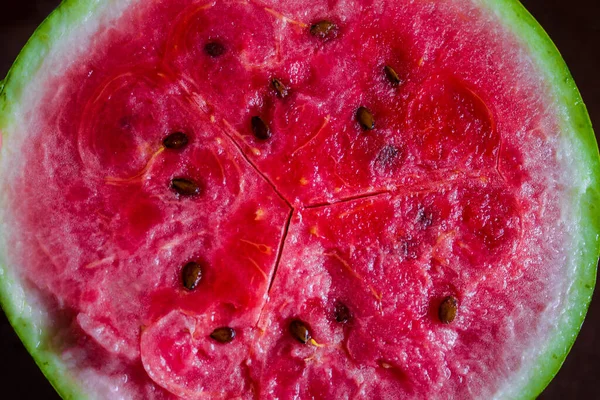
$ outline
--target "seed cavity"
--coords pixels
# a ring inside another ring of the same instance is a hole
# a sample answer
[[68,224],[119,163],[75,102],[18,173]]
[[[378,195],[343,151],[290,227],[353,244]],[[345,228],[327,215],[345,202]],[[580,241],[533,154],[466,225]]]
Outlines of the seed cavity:
[[336,38],[339,30],[337,25],[330,21],[326,20],[321,20],[311,25],[310,30],[311,35],[320,39],[326,41]]
[[171,188],[180,195],[185,196],[192,196],[200,194],[200,189],[199,185],[195,182],[189,179],[183,178],[174,178],[171,182]]
[[269,128],[263,120],[258,116],[253,116],[251,120],[252,130],[255,137],[259,140],[265,141],[271,138],[272,134]]
[[360,125],[364,130],[373,130],[375,127],[375,122],[372,114],[370,110],[362,106],[358,108],[356,114],[356,118]]
[[440,321],[445,324],[448,324],[454,321],[457,315],[458,307],[458,300],[453,296],[445,297],[439,307],[438,314]]
[[211,42],[206,43],[204,47],[204,51],[210,56],[214,58],[219,57],[224,54],[226,49],[225,49],[224,45],[219,42],[215,41],[211,41]]
[[344,324],[348,322],[351,318],[352,317],[350,311],[346,305],[340,302],[336,302],[334,310],[334,314],[335,318],[338,323],[342,323]]
[[392,145],[385,145],[380,151],[377,156],[376,161],[377,165],[384,168],[388,168],[393,166],[397,160],[400,154],[400,150],[396,146]]
[[288,93],[288,89],[279,79],[275,78],[274,77],[271,81],[271,85],[279,98],[284,98],[286,97]]
[[387,65],[384,68],[384,70],[385,74],[390,83],[395,86],[400,85],[401,81],[397,73],[391,66]]
[[427,228],[431,226],[433,222],[433,214],[431,211],[424,209],[419,209],[417,216],[417,221],[425,228]]
[[129,116],[124,116],[119,120],[119,124],[121,128],[127,130],[131,129],[131,117]]
[[299,320],[294,320],[289,324],[289,329],[292,336],[301,343],[305,344],[311,340],[311,336],[308,328],[304,322]]
[[181,149],[185,147],[188,143],[188,138],[186,134],[182,132],[174,132],[165,137],[162,142],[164,147],[168,149]]
[[235,330],[229,327],[222,327],[215,329],[210,335],[211,338],[220,343],[229,343],[235,338],[236,334]]
[[184,287],[188,290],[193,290],[197,287],[200,282],[202,278],[202,268],[200,264],[196,262],[189,262],[183,267],[182,272],[182,282]]

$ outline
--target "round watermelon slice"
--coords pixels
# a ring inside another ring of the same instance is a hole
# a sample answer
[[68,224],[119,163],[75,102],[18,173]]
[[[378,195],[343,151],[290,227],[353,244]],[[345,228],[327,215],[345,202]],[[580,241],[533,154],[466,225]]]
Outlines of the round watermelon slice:
[[1,175],[0,302],[22,341],[63,398],[191,399],[216,398],[269,399],[534,398],[556,373],[578,333],[593,290],[599,251],[600,224],[598,219],[600,159],[588,115],[565,64],[549,39],[522,6],[513,0],[375,1],[196,1],[66,0],[35,33],[0,86]]

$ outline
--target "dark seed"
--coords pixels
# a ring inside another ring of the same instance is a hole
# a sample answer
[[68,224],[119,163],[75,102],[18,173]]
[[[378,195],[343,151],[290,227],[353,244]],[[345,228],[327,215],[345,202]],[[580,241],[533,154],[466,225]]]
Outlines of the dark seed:
[[328,40],[336,37],[338,33],[338,29],[337,25],[331,22],[332,21],[322,20],[311,25],[310,29],[310,33],[314,36],[322,40]]
[[384,68],[384,71],[387,78],[393,85],[398,85],[401,81],[398,75],[395,70],[391,67],[386,65]]
[[449,296],[444,299],[440,305],[438,313],[439,318],[442,323],[448,324],[454,321],[456,317],[458,309],[458,303],[457,299],[453,296]]
[[202,278],[202,269],[201,265],[195,262],[189,262],[183,267],[182,272],[182,279],[183,285],[186,289],[190,290],[194,290],[198,285]]
[[304,322],[297,320],[293,320],[290,324],[289,328],[292,335],[295,339],[304,344],[308,342],[311,338],[310,332]]
[[356,116],[357,120],[361,126],[364,130],[371,130],[375,128],[375,124],[373,116],[371,112],[365,107],[361,107],[356,111]]
[[346,323],[351,319],[351,315],[350,311],[346,305],[340,302],[337,302],[335,306],[334,313],[336,321],[340,323]]
[[235,330],[229,327],[222,327],[215,329],[210,335],[210,337],[220,343],[229,343],[235,338],[236,334]]
[[186,196],[191,196],[196,195],[200,193],[200,189],[199,185],[191,180],[183,178],[174,178],[171,182],[171,188],[176,191],[179,195]]
[[182,132],[174,132],[163,139],[163,146],[168,149],[180,149],[184,147],[188,144],[188,138],[186,134]]
[[278,97],[280,98],[284,98],[286,97],[288,93],[288,89],[279,79],[275,78],[274,77],[271,81],[272,86],[276,92]]
[[224,54],[225,52],[225,47],[221,43],[212,41],[214,42],[212,42],[207,43],[204,47],[204,49],[207,54],[212,57],[218,57]]
[[271,136],[271,131],[263,120],[259,116],[254,116],[251,120],[252,129],[255,137],[260,140],[268,140]]

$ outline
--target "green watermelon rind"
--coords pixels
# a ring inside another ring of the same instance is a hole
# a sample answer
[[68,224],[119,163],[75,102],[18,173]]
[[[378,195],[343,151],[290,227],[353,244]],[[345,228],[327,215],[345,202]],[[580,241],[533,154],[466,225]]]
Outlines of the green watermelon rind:
[[[572,153],[577,155],[580,175],[572,178],[576,183],[573,188],[572,214],[579,229],[573,238],[573,253],[570,262],[574,269],[574,278],[566,299],[566,312],[560,316],[555,336],[541,352],[533,368],[528,371],[522,385],[517,384],[507,397],[528,399],[536,397],[555,376],[570,350],[583,322],[595,287],[597,262],[600,251],[600,155],[588,113],[568,68],[551,39],[528,11],[516,0],[478,0],[499,17],[503,24],[523,40],[538,68],[552,89],[555,100],[563,111],[561,118],[561,126],[565,144],[572,147]],[[99,7],[115,1],[85,0],[63,0],[56,10],[48,16],[31,37],[11,68],[5,80],[0,82],[0,129],[3,141],[7,139],[7,129],[11,128],[14,113],[18,108],[27,84],[42,66],[45,58],[61,39],[97,16]],[[6,249],[0,249],[0,303],[10,322],[25,346],[56,391],[65,399],[77,399],[86,397],[77,381],[69,373],[65,362],[55,353],[44,347],[42,327],[36,326],[23,312],[31,306],[25,298],[23,288],[6,265]],[[1,235],[6,235],[6,230],[2,229]]]
[[[27,84],[40,68],[52,48],[64,37],[68,37],[69,33],[93,17],[104,1],[98,0],[63,0],[57,8],[40,24],[21,51],[4,80],[0,82],[0,125],[1,139],[4,145],[7,138],[7,129],[11,128],[13,114],[18,107]],[[41,326],[37,326],[28,318],[22,316],[31,306],[22,295],[23,288],[7,265],[5,257],[6,249],[0,248],[0,304],[12,326],[27,350],[47,379],[62,398],[66,400],[87,398],[83,388],[69,372],[64,361],[50,349],[44,347],[44,333]],[[5,221],[0,228],[0,239],[6,235]],[[3,239],[3,246],[7,243]]]
[[499,16],[516,35],[524,40],[539,68],[552,88],[556,100],[564,110],[561,123],[562,132],[567,145],[573,146],[572,154],[576,154],[579,162],[581,176],[573,176],[573,207],[572,214],[581,230],[578,237],[573,238],[573,257],[570,261],[575,270],[574,279],[567,295],[566,303],[567,312],[560,316],[559,321],[556,325],[556,336],[540,354],[525,387],[516,389],[510,397],[528,399],[537,397],[554,377],[562,365],[573,345],[582,325],[594,291],[600,246],[600,158],[598,147],[590,118],[580,93],[567,66],[560,53],[546,32],[522,4],[515,0],[481,0],[487,7]]

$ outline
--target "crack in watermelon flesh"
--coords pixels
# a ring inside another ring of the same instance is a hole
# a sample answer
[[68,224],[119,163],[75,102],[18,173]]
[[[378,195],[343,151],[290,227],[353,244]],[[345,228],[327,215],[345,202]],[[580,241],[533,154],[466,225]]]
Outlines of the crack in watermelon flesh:
[[[481,8],[469,2],[317,1],[188,2],[177,0],[137,3],[98,34],[88,52],[65,70],[51,72],[20,155],[27,161],[14,178],[9,196],[15,237],[14,254],[28,288],[50,298],[49,314],[58,322],[45,344],[72,361],[73,369],[109,377],[111,387],[132,398],[362,398],[366,399],[494,397],[527,362],[526,356],[550,325],[543,315],[560,298],[564,283],[558,280],[566,246],[560,218],[562,178],[554,147],[557,130],[546,88],[518,42]],[[202,279],[193,291],[181,286],[181,268],[192,260],[202,265]],[[310,34],[310,25],[325,18],[339,26],[338,36],[324,41]],[[447,295],[458,299],[457,318],[447,325],[440,322],[437,309]],[[198,182],[199,195],[183,197],[168,187],[177,176]],[[313,339],[303,345],[288,332],[291,320],[304,321]],[[190,143],[182,149],[164,149],[162,139],[172,132],[185,132]],[[251,117],[260,115],[273,134],[267,141],[253,137]],[[237,332],[232,343],[220,344],[210,338],[211,331],[227,325]],[[354,116],[360,106],[370,109],[376,129],[364,131]],[[290,90],[282,99],[269,84],[277,78]],[[387,64],[398,73],[400,83],[393,86],[383,71]],[[349,314],[343,323],[336,321],[335,309],[341,302]],[[223,54],[207,54],[206,43],[221,43]]]

